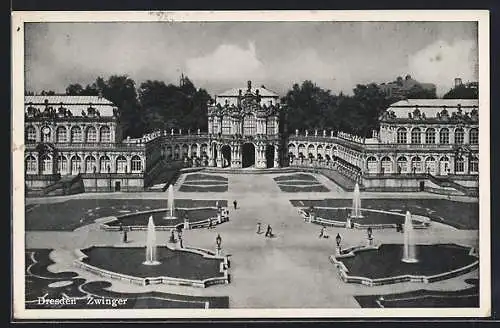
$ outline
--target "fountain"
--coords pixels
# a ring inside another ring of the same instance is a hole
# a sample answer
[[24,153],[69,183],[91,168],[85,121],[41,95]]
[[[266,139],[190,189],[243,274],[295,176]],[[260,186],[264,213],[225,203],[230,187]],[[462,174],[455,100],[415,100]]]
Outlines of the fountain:
[[173,186],[171,184],[168,188],[167,208],[167,212],[165,217],[163,218],[166,219],[175,219],[176,217],[175,213],[174,196]]
[[359,185],[357,182],[355,185],[353,199],[353,203],[351,215],[350,217],[353,218],[361,218],[363,217],[361,213],[361,199],[360,194]]
[[414,228],[413,230],[412,218],[411,214],[408,210],[406,213],[404,227],[404,252],[403,256],[402,261],[406,263],[417,263],[418,261],[416,257],[416,250],[413,238]]
[[156,236],[155,227],[152,216],[150,216],[148,224],[147,234],[146,245],[146,258],[144,262],[142,263],[145,265],[157,265],[161,263],[156,259]]

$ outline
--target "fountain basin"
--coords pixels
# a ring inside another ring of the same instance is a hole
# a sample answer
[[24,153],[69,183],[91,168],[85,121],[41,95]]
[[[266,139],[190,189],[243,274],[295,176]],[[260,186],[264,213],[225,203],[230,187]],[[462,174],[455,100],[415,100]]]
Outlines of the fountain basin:
[[216,284],[229,284],[229,277],[227,269],[227,258],[218,256],[207,250],[186,248],[176,249],[165,246],[157,246],[156,253],[157,265],[144,265],[144,258],[145,247],[94,246],[93,246],[88,248],[77,251],[78,259],[73,263],[80,268],[100,276],[116,280],[120,280],[140,285],[168,284],[185,286],[206,287]]
[[221,216],[221,219],[219,223],[216,207],[199,207],[197,208],[178,208],[177,211],[178,215],[174,217],[169,217],[170,211],[167,209],[161,209],[127,214],[111,218],[109,221],[103,222],[100,226],[102,230],[111,231],[116,231],[120,230],[120,223],[122,227],[127,227],[131,230],[147,230],[147,226],[149,217],[152,216],[156,224],[156,230],[171,230],[184,225],[184,215],[187,214],[190,229],[208,227],[211,220],[213,225],[219,224],[228,221],[228,216]]
[[[358,218],[352,217],[350,218],[353,228],[360,229],[366,229],[370,227],[373,229],[395,229],[398,224],[404,225],[405,221],[405,215],[400,213],[380,210],[368,209],[362,209],[362,217]],[[340,227],[345,227],[347,220],[351,213],[351,208],[345,207],[337,207],[333,208],[321,207],[315,207],[314,209],[315,217],[311,218],[311,222],[321,225]],[[429,227],[431,223],[430,219],[422,216],[412,215],[412,224],[414,229],[425,229]],[[304,208],[298,211],[305,219],[310,217],[310,208]]]
[[408,263],[402,261],[404,250],[404,244],[383,244],[376,247],[355,247],[343,250],[341,254],[336,256],[330,256],[330,261],[337,267],[340,277],[344,282],[361,284],[369,286],[374,286],[404,282],[411,282],[430,283],[455,277],[479,268],[479,260],[473,248],[455,244],[445,244],[415,245],[418,253],[418,262]]

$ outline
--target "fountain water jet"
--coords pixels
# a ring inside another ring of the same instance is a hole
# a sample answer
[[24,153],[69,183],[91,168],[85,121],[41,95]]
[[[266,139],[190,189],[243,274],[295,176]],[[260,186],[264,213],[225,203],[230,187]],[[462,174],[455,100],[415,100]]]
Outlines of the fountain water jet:
[[351,215],[350,217],[353,218],[361,218],[363,217],[361,213],[361,199],[360,194],[359,185],[357,182],[355,185],[353,199],[353,203]]
[[413,238],[414,230],[412,222],[411,214],[408,210],[405,217],[404,232],[404,252],[403,256],[402,261],[406,263],[416,263],[419,261],[416,257],[416,249]]
[[165,217],[162,219],[175,219],[176,217],[175,213],[174,196],[173,186],[171,184],[168,188],[167,197],[167,211]]
[[156,246],[156,236],[155,227],[152,216],[150,216],[149,219],[147,232],[146,245],[146,258],[144,262],[142,263],[145,265],[157,265],[161,263],[157,261]]

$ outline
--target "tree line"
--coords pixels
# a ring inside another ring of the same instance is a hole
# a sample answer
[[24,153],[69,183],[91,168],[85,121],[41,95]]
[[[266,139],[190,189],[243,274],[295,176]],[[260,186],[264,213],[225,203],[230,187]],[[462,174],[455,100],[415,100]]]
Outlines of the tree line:
[[[92,83],[84,87],[77,83],[68,85],[64,94],[75,96],[101,96],[116,104],[120,112],[120,121],[124,128],[124,136],[139,137],[146,133],[158,130],[168,130],[176,128],[207,131],[208,117],[208,105],[212,98],[205,89],[195,87],[188,77],[182,77],[180,85],[166,84],[162,81],[150,80],[143,82],[137,87],[135,81],[126,75],[113,75],[106,79],[99,77]],[[378,129],[380,115],[392,103],[399,99],[388,98],[375,83],[357,85],[353,90],[353,95],[335,94],[318,86],[310,80],[306,80],[300,85],[295,83],[281,100],[285,111],[286,123],[288,133],[292,133],[296,130],[312,129],[342,131],[363,137],[369,137],[373,130]],[[452,89],[446,94],[445,98],[473,97],[470,90],[466,90],[461,87]],[[40,95],[56,95],[54,91],[44,91]],[[423,95],[416,92],[413,99]]]

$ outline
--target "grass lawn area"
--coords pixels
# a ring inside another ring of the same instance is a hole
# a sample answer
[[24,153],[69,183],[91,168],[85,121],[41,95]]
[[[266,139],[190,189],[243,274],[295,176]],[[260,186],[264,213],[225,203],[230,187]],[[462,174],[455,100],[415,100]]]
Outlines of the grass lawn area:
[[300,186],[312,186],[316,185],[321,184],[320,182],[316,181],[297,180],[296,180],[289,180],[285,181],[282,181],[278,182],[278,185],[281,186],[286,186],[290,185],[293,186],[293,185]]
[[227,185],[215,186],[207,186],[205,187],[201,185],[191,185],[183,184],[179,189],[180,192],[225,192],[229,189]]
[[477,258],[468,254],[469,248],[451,244],[416,245],[416,251],[418,263],[406,263],[401,261],[404,247],[402,244],[382,244],[379,249],[375,250],[357,251],[354,257],[349,257],[338,259],[347,267],[349,276],[364,277],[372,279],[386,278],[399,276],[407,274],[416,275],[430,276],[455,270],[471,264],[477,260]]
[[[27,249],[25,253],[26,263],[26,271],[25,275],[26,287],[25,302],[28,309],[56,308],[75,309],[95,308],[95,305],[88,305],[86,298],[90,294],[97,298],[127,298],[126,304],[115,307],[111,305],[101,305],[101,308],[115,309],[120,308],[132,309],[159,308],[204,308],[207,302],[209,308],[229,308],[229,298],[225,296],[219,297],[192,296],[157,292],[133,293],[122,293],[109,290],[111,283],[104,281],[88,281],[80,277],[74,272],[67,272],[54,274],[47,270],[48,266],[54,263],[49,257],[51,249]],[[71,297],[79,297],[84,299],[77,300],[76,304],[60,305],[48,305],[38,304],[37,299],[45,294],[47,298],[59,299],[64,295]]]
[[280,176],[273,178],[276,182],[291,180],[316,181],[317,181],[315,177],[309,174],[297,173],[299,174],[294,174],[290,175]]
[[206,258],[199,254],[177,250],[172,250],[163,246],[156,247],[157,258],[161,263],[157,265],[141,265],[144,261],[145,253],[144,247],[91,247],[81,251],[88,256],[83,262],[104,270],[120,273],[136,277],[146,278],[151,277],[151,278],[164,276],[183,279],[202,280],[215,277],[223,277],[223,273],[220,272],[221,259],[210,258]]
[[[479,281],[476,279],[466,279],[471,281],[475,281],[475,286],[461,290],[455,291],[438,291],[421,289],[419,290],[399,293],[380,295],[360,295],[354,297],[361,307],[366,308],[380,308],[381,304],[385,308],[433,308],[456,307],[479,307],[479,291],[477,285]],[[382,296],[382,301],[379,300]]]
[[209,180],[215,180],[228,183],[228,178],[226,177],[221,176],[217,175],[203,174],[196,173],[194,174],[190,174],[186,175],[185,180],[186,181],[190,181]]
[[227,186],[228,184],[229,183],[217,180],[201,180],[197,181],[187,181],[183,183],[183,185],[198,186]]
[[[81,199],[69,200],[62,202],[50,204],[39,204],[35,207],[31,207],[25,214],[25,222],[26,230],[36,230],[71,231],[81,226],[88,224],[101,217],[122,215],[136,211],[144,211],[162,208],[167,208],[167,201],[165,197],[165,200],[151,199]],[[180,208],[185,207],[200,207],[215,206],[216,200],[175,199],[175,206]],[[227,206],[227,200],[219,200],[220,206]]]
[[[479,203],[460,202],[443,199],[361,199],[361,204],[362,208],[383,210],[397,212],[403,214],[408,210],[413,214],[429,217],[431,220],[447,224],[456,228],[465,230],[478,229],[479,225]],[[348,207],[352,206],[352,199],[325,199],[321,200],[291,200],[292,205],[298,207],[307,207],[311,206],[320,207]]]
[[294,186],[278,185],[281,191],[286,192],[329,192],[330,190],[324,186],[319,184],[320,185],[306,186]]

